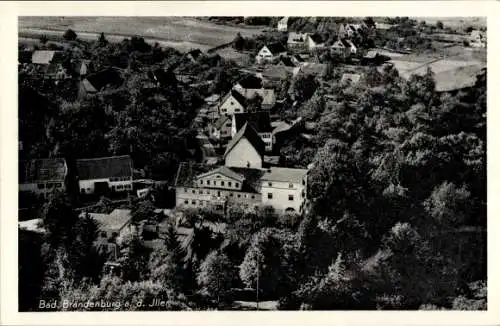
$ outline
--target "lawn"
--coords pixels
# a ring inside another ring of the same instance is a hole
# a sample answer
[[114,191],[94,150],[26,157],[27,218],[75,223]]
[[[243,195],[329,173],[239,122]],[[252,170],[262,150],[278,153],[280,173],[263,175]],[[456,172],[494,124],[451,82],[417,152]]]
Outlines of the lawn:
[[200,45],[204,48],[212,47],[220,44],[229,42],[235,37],[238,32],[245,36],[251,36],[260,33],[262,29],[246,26],[229,26],[219,25],[206,21],[191,17],[19,17],[19,31],[27,30],[31,31],[36,30],[52,30],[63,31],[70,28],[77,32],[100,33],[102,32],[109,35],[126,36],[130,36],[139,35],[145,38],[153,38],[168,41],[193,44],[193,47]]

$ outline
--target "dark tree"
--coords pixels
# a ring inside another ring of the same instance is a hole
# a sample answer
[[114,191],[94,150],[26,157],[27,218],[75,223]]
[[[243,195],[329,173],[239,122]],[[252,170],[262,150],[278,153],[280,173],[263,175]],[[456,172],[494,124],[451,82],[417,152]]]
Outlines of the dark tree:
[[63,38],[68,41],[72,41],[76,40],[77,36],[77,35],[72,29],[69,29],[63,34]]

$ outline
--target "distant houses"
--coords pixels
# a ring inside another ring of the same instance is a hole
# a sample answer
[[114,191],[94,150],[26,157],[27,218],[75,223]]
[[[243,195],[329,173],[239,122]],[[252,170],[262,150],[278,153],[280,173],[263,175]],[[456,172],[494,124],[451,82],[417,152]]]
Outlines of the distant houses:
[[272,44],[265,45],[262,47],[256,56],[256,61],[258,64],[269,63],[278,60],[281,56],[286,55],[287,51],[285,47],[282,44],[278,43],[270,43]]

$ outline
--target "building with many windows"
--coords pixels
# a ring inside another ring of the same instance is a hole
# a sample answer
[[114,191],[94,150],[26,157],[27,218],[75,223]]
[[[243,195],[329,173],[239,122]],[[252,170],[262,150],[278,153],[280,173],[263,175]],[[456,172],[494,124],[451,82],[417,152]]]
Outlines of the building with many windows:
[[299,169],[276,167],[262,168],[263,154],[265,146],[261,139],[254,129],[246,122],[230,143],[224,156],[225,162],[223,166],[189,163],[181,163],[177,172],[175,181],[176,193],[176,207],[183,208],[196,208],[214,206],[219,209],[223,209],[229,205],[234,204],[247,208],[263,205],[271,206],[279,211],[301,213],[305,211],[307,202],[307,169]]

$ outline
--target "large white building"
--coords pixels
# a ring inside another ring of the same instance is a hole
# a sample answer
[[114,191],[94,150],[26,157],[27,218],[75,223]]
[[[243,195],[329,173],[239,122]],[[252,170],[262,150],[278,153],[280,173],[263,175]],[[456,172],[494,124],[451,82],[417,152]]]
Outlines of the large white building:
[[175,183],[176,191],[176,207],[183,208],[196,208],[212,206],[222,209],[228,205],[235,204],[243,208],[249,208],[261,205],[273,206],[277,211],[301,213],[305,211],[307,202],[307,169],[299,169],[275,167],[263,168],[263,156],[265,145],[257,132],[246,122],[229,144],[224,155],[225,165],[216,167],[212,165],[181,163],[177,172]]
[[96,194],[110,192],[124,192],[132,190],[133,176],[133,165],[130,156],[126,155],[124,156],[118,156],[87,159],[80,159],[76,161],[78,176],[78,183],[81,194]]

